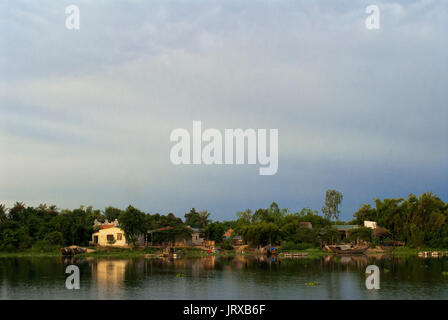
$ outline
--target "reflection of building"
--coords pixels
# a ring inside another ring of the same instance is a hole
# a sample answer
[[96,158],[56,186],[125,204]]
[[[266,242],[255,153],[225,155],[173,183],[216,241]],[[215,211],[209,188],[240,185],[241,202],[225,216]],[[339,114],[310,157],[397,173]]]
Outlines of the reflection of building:
[[[124,232],[119,226],[118,222],[115,218],[115,222],[109,223],[106,219],[105,223],[99,223],[96,219],[93,227],[99,230],[92,235],[92,239],[91,244],[95,245],[104,246],[127,247],[129,246],[129,244],[125,237]],[[138,238],[136,245],[144,245],[144,237],[143,235]]]
[[92,264],[92,278],[96,280],[99,285],[109,287],[115,287],[122,284],[124,280],[126,268],[129,262],[128,260],[99,260],[96,264]]

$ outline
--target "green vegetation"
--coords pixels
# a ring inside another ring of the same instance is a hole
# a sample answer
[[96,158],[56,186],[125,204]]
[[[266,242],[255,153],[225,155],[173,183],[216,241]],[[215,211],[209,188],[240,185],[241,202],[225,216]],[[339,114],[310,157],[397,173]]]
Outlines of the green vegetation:
[[443,248],[448,248],[448,226],[447,222],[448,214],[448,204],[443,201],[431,192],[427,192],[417,197],[411,193],[407,200],[403,199],[375,199],[375,209],[367,204],[362,205],[360,209],[354,213],[355,218],[354,222],[361,225],[364,220],[376,221],[378,225],[388,230],[390,233],[389,239],[405,242],[407,246],[414,248],[422,247]]
[[[398,256],[413,255],[424,248],[448,248],[448,205],[431,192],[419,196],[409,195],[408,199],[374,199],[375,207],[365,203],[354,214],[354,220],[349,222],[338,221],[343,196],[338,190],[327,190],[322,215],[307,207],[298,212],[282,209],[274,202],[267,208],[261,208],[253,212],[249,210],[237,212],[237,219],[233,221],[212,221],[209,211],[196,211],[195,207],[185,214],[185,221],[171,213],[166,215],[146,213],[130,206],[123,210],[109,206],[102,211],[82,206],[75,210],[62,209],[42,204],[37,207],[31,207],[17,201],[12,208],[7,209],[4,205],[0,205],[0,252],[4,255],[56,255],[61,246],[73,245],[88,246],[94,231],[94,221],[113,221],[117,219],[131,245],[135,243],[139,236],[149,230],[154,230],[151,240],[153,244],[164,244],[175,241],[179,237],[189,237],[192,231],[187,226],[200,229],[203,237],[208,240],[212,240],[228,254],[235,247],[234,238],[235,234],[241,236],[243,242],[253,248],[264,246],[276,246],[280,252],[294,251],[307,252],[314,256],[326,254],[320,250],[324,245],[338,243],[340,239],[340,233],[334,228],[335,224],[356,224],[362,226],[349,231],[347,241],[352,242],[364,241],[376,245],[398,245],[406,244],[406,247],[395,248],[391,253]],[[135,248],[135,253],[125,249],[110,248],[85,255],[92,256],[136,256],[149,253],[147,249]],[[188,257],[199,257],[207,254],[203,251],[191,249],[181,253]],[[364,220],[375,221],[379,227],[374,230],[363,227]],[[223,234],[231,228],[235,231],[229,239],[223,239]]]
[[330,220],[332,218],[337,221],[339,217],[340,212],[339,207],[343,199],[343,196],[341,192],[331,189],[333,190],[327,190],[326,192],[325,203],[324,207],[322,207],[322,211],[325,217]]

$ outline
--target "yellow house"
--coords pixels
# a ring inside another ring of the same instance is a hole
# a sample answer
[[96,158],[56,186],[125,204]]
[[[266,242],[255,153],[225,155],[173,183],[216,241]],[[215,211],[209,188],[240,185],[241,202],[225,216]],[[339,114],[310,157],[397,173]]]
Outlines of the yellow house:
[[[127,241],[125,237],[124,232],[118,225],[114,224],[107,225],[103,224],[96,226],[100,229],[98,231],[92,234],[92,239],[91,243],[94,245],[102,246],[125,247],[129,247],[129,243]],[[136,245],[144,245],[144,237],[142,234],[137,241]]]

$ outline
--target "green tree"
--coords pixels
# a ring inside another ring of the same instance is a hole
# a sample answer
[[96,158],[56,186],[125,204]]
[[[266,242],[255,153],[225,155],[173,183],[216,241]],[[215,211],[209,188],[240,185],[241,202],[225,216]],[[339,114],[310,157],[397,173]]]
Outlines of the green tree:
[[120,226],[120,228],[124,231],[126,239],[127,239],[131,246],[131,248],[134,247],[139,237],[147,232],[147,228],[146,223],[145,214],[132,206],[128,206],[126,210],[119,215],[118,219]]
[[323,208],[322,206],[322,211],[327,219],[332,219],[332,218],[336,221],[338,220],[340,212],[339,207],[343,199],[343,197],[342,193],[336,190],[332,189],[326,191],[325,202],[325,204]]
[[0,224],[3,224],[7,222],[7,213],[6,215],[7,211],[6,206],[4,204],[0,204]]
[[370,242],[372,241],[372,229],[364,227],[359,227],[349,231],[349,233],[348,237],[350,241],[355,242],[359,242],[360,240]]
[[189,212],[184,215],[185,219],[185,224],[190,226],[194,228],[200,228],[202,227],[200,214],[197,212],[195,208],[192,208]]
[[205,228],[211,220],[209,219],[210,215],[211,214],[206,211],[199,211],[199,222],[201,226],[201,228]]
[[104,213],[105,218],[110,222],[114,222],[115,219],[118,219],[119,216],[122,212],[123,211],[119,209],[114,207],[109,206],[105,208]]
[[370,221],[377,221],[377,214],[376,209],[372,208],[370,204],[363,204],[358,211],[354,213],[355,221],[356,219],[356,224],[361,225],[363,225],[365,220]]
[[218,243],[222,242],[224,233],[227,231],[226,225],[224,223],[220,222],[213,222],[209,224],[208,224],[204,231],[206,238],[206,239],[214,241]]
[[10,220],[14,221],[18,222],[17,221],[21,220],[21,213],[24,208],[25,210],[25,204],[22,202],[16,202],[13,207],[9,210],[9,214],[8,216]]
[[54,245],[62,245],[64,241],[62,233],[58,231],[52,231],[45,235],[44,240],[48,242],[49,244]]

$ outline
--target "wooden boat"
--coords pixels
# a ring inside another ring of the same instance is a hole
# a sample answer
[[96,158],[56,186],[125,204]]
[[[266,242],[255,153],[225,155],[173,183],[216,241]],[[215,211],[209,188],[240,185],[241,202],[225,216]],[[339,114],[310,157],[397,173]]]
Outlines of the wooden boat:
[[61,255],[64,256],[73,256],[77,254],[82,254],[87,252],[87,249],[77,246],[68,246],[70,247],[65,247],[60,249]]
[[357,246],[359,247],[348,245],[335,245],[333,246],[328,246],[331,251],[337,254],[363,254],[367,251],[369,247],[367,246]]

